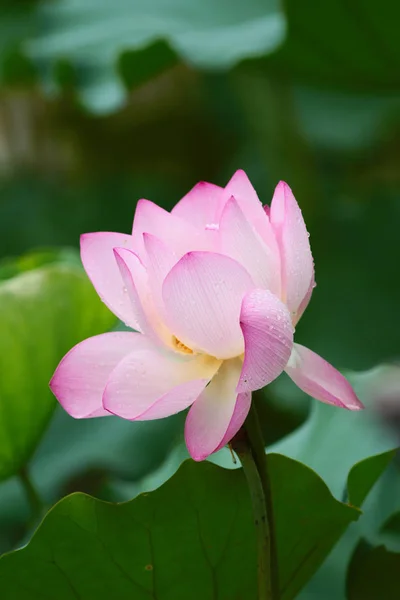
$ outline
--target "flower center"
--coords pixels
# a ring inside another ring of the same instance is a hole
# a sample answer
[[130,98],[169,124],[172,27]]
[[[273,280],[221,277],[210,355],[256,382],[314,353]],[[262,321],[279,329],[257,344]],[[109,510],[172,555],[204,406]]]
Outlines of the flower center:
[[188,354],[194,354],[193,350],[187,346],[182,342],[175,336],[172,336],[172,342],[175,349],[183,353]]

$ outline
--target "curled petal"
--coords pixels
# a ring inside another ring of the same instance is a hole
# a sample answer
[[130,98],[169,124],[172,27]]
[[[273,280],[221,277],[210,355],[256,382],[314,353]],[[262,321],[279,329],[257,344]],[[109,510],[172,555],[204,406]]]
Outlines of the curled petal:
[[136,348],[142,348],[147,345],[147,340],[140,333],[124,332],[111,332],[89,338],[72,348],[69,352],[61,361],[56,370],[50,383],[50,387],[56,397],[65,410],[73,417],[80,418],[101,416],[110,414],[102,406],[102,396],[108,377],[122,359]]
[[212,359],[205,359],[197,355],[191,356],[180,355],[176,352],[164,350],[155,345],[150,345],[145,348],[133,351],[120,362],[110,375],[103,396],[103,405],[109,411],[123,418],[133,420],[139,419],[143,420],[159,418],[174,414],[188,407],[201,393],[217,369],[220,363]]
[[276,187],[270,210],[270,220],[275,232],[280,249],[281,259],[282,296],[291,313],[295,315],[307,294],[314,276],[314,269],[308,235],[302,214],[290,188],[287,184],[281,181]]
[[162,287],[165,278],[174,265],[178,262],[178,255],[160,239],[152,234],[144,233],[143,237],[146,254],[146,260],[149,279],[149,284],[154,301],[159,309],[161,315],[163,314]]
[[187,447],[193,459],[199,461],[204,459],[230,441],[243,423],[247,415],[250,405],[250,394],[237,394],[236,390],[241,368],[241,360],[237,358],[223,362],[219,370],[210,383],[192,406],[187,417],[185,427],[185,438]]
[[115,248],[114,253],[125,285],[125,289],[131,300],[135,313],[139,331],[156,341],[171,346],[172,337],[170,333],[163,323],[162,314],[158,309],[154,295],[150,287],[148,273],[135,253],[127,249]]
[[280,259],[277,247],[274,249],[266,245],[254,227],[246,217],[235,198],[231,197],[225,205],[220,224],[221,249],[223,253],[229,255],[245,267],[252,277],[254,282],[258,287],[268,289],[277,294],[280,294]]
[[245,342],[244,361],[237,392],[246,392],[260,389],[271,382],[282,373],[291,355],[293,343],[293,328],[290,314],[286,306],[273,294],[267,290],[257,290],[250,291],[243,299],[240,320]]
[[130,250],[122,248],[115,248],[113,252],[125,286],[124,291],[130,298],[135,316],[138,330],[147,335],[153,334],[153,329],[149,323],[143,308],[143,303],[146,303],[148,293],[146,289],[146,273],[145,269],[137,255]]
[[323,402],[351,410],[359,410],[364,408],[347,379],[330,364],[317,354],[303,346],[298,344],[294,344],[291,357],[285,369],[286,372],[300,389],[314,398]]
[[82,263],[91,281],[100,297],[113,313],[127,325],[135,329],[139,329],[139,325],[129,296],[126,292],[124,283],[114,256],[113,249],[117,246],[132,249],[133,245],[132,236],[123,234],[111,232],[100,232],[83,234],[80,239]]
[[165,279],[163,287],[163,299],[166,311],[167,324],[174,335],[191,349],[200,350],[221,359],[233,357],[242,354],[244,347],[244,343],[239,321],[242,300],[246,292],[254,287],[251,277],[243,267],[231,258],[220,254],[204,252],[192,252],[185,255],[172,269]]

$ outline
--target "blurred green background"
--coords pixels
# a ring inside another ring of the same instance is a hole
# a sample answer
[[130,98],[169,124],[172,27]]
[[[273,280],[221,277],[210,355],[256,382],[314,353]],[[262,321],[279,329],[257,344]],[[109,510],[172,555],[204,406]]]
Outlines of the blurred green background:
[[203,179],[224,185],[237,168],[245,168],[264,203],[270,202],[274,187],[281,178],[290,184],[302,208],[310,231],[318,287],[297,336],[344,368],[365,369],[398,353],[397,309],[399,301],[398,257],[400,126],[400,46],[397,33],[399,4],[392,0],[354,2],[287,1],[283,6],[275,0],[228,1],[162,0],[143,1],[68,0],[3,2],[0,17],[0,256],[18,255],[37,246],[77,246],[81,232],[101,230],[129,231],[137,200],[144,196],[169,209],[196,182]]
[[[15,257],[42,247],[78,247],[80,233],[101,230],[130,231],[137,200],[144,197],[170,209],[199,179],[224,185],[237,168],[245,169],[264,203],[269,203],[276,183],[282,178],[290,184],[305,215],[315,261],[317,288],[297,331],[297,338],[340,368],[363,371],[399,356],[400,109],[400,4],[395,0],[307,1],[289,0],[115,0],[2,0],[0,7],[0,258]],[[130,424],[115,420],[76,423],[59,411],[37,455],[36,477],[50,502],[70,490],[81,489],[110,497],[105,470],[136,482],[160,463],[181,429],[181,417],[156,424]],[[0,550],[9,549],[25,535],[27,511],[16,480],[0,486]],[[266,409],[270,418],[266,433],[270,443],[304,419],[305,411],[274,408]],[[110,440],[109,454],[97,447],[103,439]],[[133,458],[122,464],[118,457],[128,449]]]

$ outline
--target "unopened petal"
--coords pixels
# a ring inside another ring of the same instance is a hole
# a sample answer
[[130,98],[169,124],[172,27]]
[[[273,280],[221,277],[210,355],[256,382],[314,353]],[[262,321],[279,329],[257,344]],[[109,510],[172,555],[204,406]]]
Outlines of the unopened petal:
[[209,236],[201,227],[197,227],[187,222],[178,216],[170,213],[148,200],[140,200],[137,205],[133,227],[132,236],[140,257],[145,262],[146,258],[146,254],[144,246],[143,234],[148,233],[157,237],[180,258],[187,252],[191,250],[207,250],[211,249],[211,244]]
[[252,223],[256,222],[265,216],[261,203],[255,190],[246,174],[243,170],[237,170],[234,174],[224,189],[227,201],[232,195],[236,199],[245,215]]
[[276,187],[270,210],[270,220],[275,232],[280,249],[281,259],[282,289],[282,297],[294,316],[307,295],[314,276],[314,269],[308,234],[301,211],[289,186],[281,181]]
[[278,377],[284,369],[290,357],[293,345],[293,328],[290,314],[286,306],[273,294],[267,290],[257,290],[250,291],[243,299],[240,320],[245,342],[244,361],[237,392],[245,392],[260,389]]
[[241,354],[245,348],[239,321],[242,300],[246,292],[255,287],[249,274],[242,266],[231,258],[223,255],[206,252],[192,252],[185,255],[172,269],[165,279],[163,287],[163,296],[169,328],[173,334],[189,348],[205,352],[218,358],[230,358]]
[[240,374],[241,366],[241,360],[237,358],[224,362],[210,383],[192,406],[187,417],[185,427],[185,438],[187,447],[193,459],[199,461],[204,459],[224,445],[229,442],[242,425],[247,415],[250,405],[250,394],[242,394],[238,396],[236,389]]
[[255,190],[246,174],[243,170],[237,170],[226,186],[224,192],[225,203],[233,196],[239,205],[247,220],[251,223],[267,246],[275,255],[279,252],[276,238],[267,213],[264,209]]
[[111,414],[103,408],[102,397],[107,380],[110,374],[121,360],[136,348],[142,348],[148,344],[145,337],[138,333],[126,332],[111,332],[87,339],[72,348],[69,352],[61,361],[56,370],[50,383],[51,389],[64,409],[73,417],[80,418],[108,415]]
[[81,236],[81,257],[84,268],[101,299],[119,319],[129,326],[135,329],[140,328],[130,299],[126,291],[113,251],[114,247],[121,247],[132,249],[133,241],[130,235],[112,232],[87,233]]
[[183,219],[187,222],[198,228],[204,228],[213,224],[218,224],[223,207],[224,200],[223,195],[223,188],[203,181],[197,184],[176,204],[171,213]]
[[231,197],[226,204],[221,219],[220,225],[221,251],[235,259],[246,268],[252,277],[254,282],[257,287],[268,289],[276,294],[280,294],[280,260],[277,245],[274,249],[265,244],[253,225],[246,217],[235,198]]
[[292,354],[285,370],[297,386],[312,397],[325,403],[352,410],[359,410],[364,408],[362,404],[357,397],[352,387],[345,377],[329,363],[320,356],[302,345],[294,344]]
[[178,412],[188,407],[200,394],[207,384],[219,365],[218,361],[205,361],[202,357],[181,355],[177,352],[162,350],[156,344],[146,348],[135,350],[123,359],[110,375],[103,396],[103,404],[105,408],[114,414],[126,419],[152,419],[164,417]]

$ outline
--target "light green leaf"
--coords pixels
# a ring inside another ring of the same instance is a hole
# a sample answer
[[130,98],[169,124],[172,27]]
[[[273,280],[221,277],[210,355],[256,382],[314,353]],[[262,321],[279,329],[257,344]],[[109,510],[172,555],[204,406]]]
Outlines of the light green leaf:
[[0,480],[6,479],[19,471],[28,461],[39,442],[53,412],[56,402],[48,387],[48,383],[58,362],[71,347],[86,337],[106,331],[115,323],[115,318],[101,302],[84,272],[76,267],[54,264],[31,270],[0,283],[0,406],[1,410],[0,429]]
[[[348,474],[354,465],[366,459],[391,451],[397,447],[398,440],[378,418],[377,414],[373,411],[374,399],[370,396],[369,391],[376,380],[380,378],[387,367],[380,367],[364,373],[346,374],[367,410],[352,412],[313,401],[310,417],[302,426],[293,433],[272,446],[270,450],[285,454],[303,462],[315,470],[326,482],[335,496],[339,498],[345,493]],[[376,478],[371,477],[374,483]]]
[[[390,381],[395,373],[392,366],[383,366],[364,373],[351,373],[347,375],[367,410],[354,413],[311,400],[312,408],[308,420],[296,431],[272,446],[270,450],[280,452],[306,464],[319,473],[337,498],[349,497],[350,501],[358,506],[366,499],[365,513],[357,524],[353,524],[305,590],[299,595],[299,600],[309,600],[322,597],[327,600],[344,600],[345,577],[348,561],[360,537],[380,524],[380,520],[390,515],[399,492],[399,484],[395,485],[391,465],[385,470],[393,455],[393,449],[398,445],[398,439],[381,421],[376,411],[376,389],[383,390],[385,382]],[[285,376],[274,384],[274,391],[277,401],[281,398],[295,404],[297,398],[299,403],[303,401],[303,393]],[[224,450],[214,455],[214,461],[228,468],[233,466],[228,452]]]
[[73,248],[43,248],[29,252],[18,257],[0,259],[0,280],[8,279],[19,274],[50,264],[65,265],[81,267],[81,261],[78,252]]
[[[183,432],[183,413],[166,419],[142,422],[132,422],[111,416],[106,419],[73,419],[59,405],[29,464],[29,475],[45,505],[50,506],[66,494],[79,491],[91,494],[106,500],[129,500],[141,491],[150,491],[161,484],[146,487],[147,476],[163,462],[176,442],[176,437]],[[26,530],[26,523],[30,520],[31,510],[17,476],[0,483],[0,553],[13,549]],[[118,486],[110,484],[116,477],[120,478]]]
[[[369,539],[373,544],[389,542],[388,536],[379,535],[379,540],[377,540],[377,532],[383,523],[399,506],[398,500],[400,492],[400,477],[396,463],[392,462],[380,478],[369,494],[363,506],[363,513],[360,519],[351,525],[317,573],[299,596],[299,600],[313,600],[321,598],[325,600],[346,600],[346,576],[350,560],[361,539]],[[391,550],[398,551],[400,546],[391,544],[387,547]]]
[[[387,366],[381,366],[365,373],[351,373],[347,375],[367,410],[355,413],[327,406],[312,400],[312,409],[308,421],[294,433],[273,446],[274,450],[284,453],[303,461],[318,472],[324,479],[336,497],[348,497],[350,502],[357,506],[363,504],[368,492],[370,494],[362,508],[365,512],[359,522],[351,527],[305,590],[301,593],[299,600],[308,600],[321,597],[331,600],[344,600],[345,580],[347,565],[353,551],[361,536],[376,526],[376,521],[390,513],[393,509],[392,505],[398,492],[392,486],[393,474],[384,472],[398,443],[395,435],[382,423],[374,409],[376,404],[374,390],[391,376],[392,368]],[[285,379],[275,391],[279,394],[279,388],[284,392],[288,383]]]
[[[139,0],[115,0],[111,3],[106,0],[59,0],[56,5],[46,3],[38,8],[38,16],[45,25],[25,46],[27,53],[44,68],[49,87],[54,87],[51,71],[58,62],[66,60],[84,75],[82,86],[77,81],[83,101],[98,113],[118,108],[124,102],[124,90],[116,70],[121,60],[123,78],[130,85],[141,83],[180,59],[197,67],[209,69],[228,69],[243,59],[267,53],[275,49],[283,40],[286,32],[285,21],[279,0],[250,0],[244,3],[239,0],[202,1],[190,0],[155,1]],[[126,60],[126,52],[130,52],[130,60]]]
[[[108,598],[122,600],[126,598],[170,600],[215,598],[219,600],[256,600],[255,542],[248,490],[241,470],[228,471],[206,462],[199,464],[187,461],[167,483],[157,490],[120,505],[107,504],[79,493],[64,499],[52,509],[27,547],[0,559],[0,586],[8,600],[30,600],[56,597],[60,600],[67,600],[82,597],[86,600]],[[350,522],[358,518],[359,511],[334,499],[323,481],[306,466],[279,455],[270,455],[270,464],[276,520],[282,596],[282,600],[292,600],[325,557]]]
[[[162,0],[150,3],[145,0],[138,0],[133,4],[128,0],[116,0],[112,6],[106,1],[84,0],[61,0],[56,7],[49,5],[43,7],[43,13],[47,18],[47,31],[29,46],[32,53],[43,58],[65,56],[75,59],[85,58],[90,65],[95,59],[107,58],[112,62],[120,49],[144,49],[157,39],[165,39],[178,51],[183,58],[198,66],[209,67],[229,67],[246,56],[264,53],[271,50],[282,41],[285,31],[285,21],[278,0],[269,0],[265,3],[255,0],[243,4],[237,0],[214,3],[208,0],[200,4],[190,0],[175,0],[167,3]],[[100,50],[101,57],[93,56],[93,49]]]

